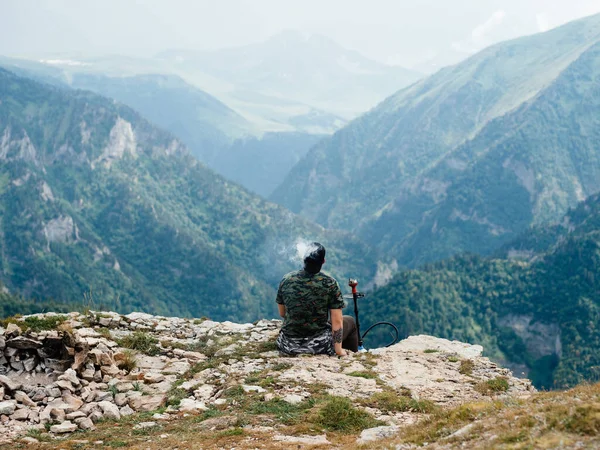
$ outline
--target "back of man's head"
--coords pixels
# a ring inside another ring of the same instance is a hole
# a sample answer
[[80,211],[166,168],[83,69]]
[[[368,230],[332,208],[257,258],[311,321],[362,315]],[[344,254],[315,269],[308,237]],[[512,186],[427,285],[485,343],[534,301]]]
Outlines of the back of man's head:
[[316,273],[320,272],[322,266],[325,261],[325,257],[326,251],[324,247],[318,242],[313,242],[308,248],[304,257],[304,266],[305,270],[311,273]]

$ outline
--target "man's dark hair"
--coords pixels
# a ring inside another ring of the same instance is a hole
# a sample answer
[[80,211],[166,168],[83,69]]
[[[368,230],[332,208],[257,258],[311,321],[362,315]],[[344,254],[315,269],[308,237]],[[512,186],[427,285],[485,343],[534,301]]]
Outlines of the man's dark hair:
[[309,253],[305,255],[304,260],[304,267],[307,272],[316,274],[316,273],[320,272],[322,266],[325,260],[326,250],[321,244],[317,242],[313,242],[309,248]]

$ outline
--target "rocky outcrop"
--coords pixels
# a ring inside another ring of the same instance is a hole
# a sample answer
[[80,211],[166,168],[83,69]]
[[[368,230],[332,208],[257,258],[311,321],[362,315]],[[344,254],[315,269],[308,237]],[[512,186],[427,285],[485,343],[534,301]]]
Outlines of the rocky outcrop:
[[[207,320],[159,317],[141,313],[120,314],[91,312],[85,315],[77,313],[61,316],[52,313],[11,319],[0,331],[0,439],[7,441],[31,428],[47,428],[54,435],[92,429],[99,420],[117,420],[137,412],[155,411],[153,419],[157,421],[172,420],[182,413],[193,414],[212,408],[235,412],[236,400],[225,393],[238,388],[240,395],[259,396],[266,401],[277,399],[294,405],[310,399],[317,391],[350,399],[386,425],[360,435],[360,443],[388,436],[404,425],[413,423],[424,414],[417,411],[392,412],[379,409],[368,400],[380,393],[401,392],[417,400],[429,400],[439,405],[451,406],[484,396],[476,388],[476,384],[502,377],[509,385],[503,396],[524,396],[534,391],[529,381],[511,377],[511,373],[481,356],[482,347],[425,336],[413,336],[389,348],[354,354],[342,359],[320,356],[289,358],[280,356],[273,343],[282,322],[275,320],[262,320],[252,324],[220,323]],[[298,442],[299,438],[277,434],[277,441]],[[225,415],[214,426],[229,426]],[[469,361],[469,373],[462,370],[463,361]]]
[[71,216],[61,216],[51,220],[47,223],[43,225],[43,233],[47,243],[47,247],[49,252],[49,246],[51,242],[71,243],[76,241],[79,239],[78,234],[78,229]]
[[92,168],[96,167],[96,165],[101,164],[107,167],[111,166],[112,162],[123,158],[126,153],[134,157],[137,156],[137,140],[131,124],[123,119],[119,117],[110,132],[109,141],[102,154],[99,158],[92,163]]

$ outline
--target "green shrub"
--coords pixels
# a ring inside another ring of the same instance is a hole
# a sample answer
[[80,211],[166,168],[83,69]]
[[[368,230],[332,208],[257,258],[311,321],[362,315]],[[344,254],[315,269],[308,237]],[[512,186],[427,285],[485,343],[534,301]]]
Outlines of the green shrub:
[[495,393],[505,392],[509,389],[509,385],[507,377],[496,377],[496,378],[479,383],[474,387],[475,390],[485,395],[491,395]]
[[368,379],[374,379],[378,378],[378,376],[375,372],[371,371],[354,371],[346,374],[346,375],[350,376],[363,378]]
[[374,419],[370,414],[363,410],[355,408],[349,399],[341,397],[331,397],[324,402],[313,419],[314,423],[330,431],[338,431],[344,433],[353,433],[357,432],[380,425],[382,423]]
[[120,339],[116,339],[117,344],[125,348],[139,351],[150,356],[157,356],[160,352],[160,348],[158,345],[158,339],[148,333],[137,331]]

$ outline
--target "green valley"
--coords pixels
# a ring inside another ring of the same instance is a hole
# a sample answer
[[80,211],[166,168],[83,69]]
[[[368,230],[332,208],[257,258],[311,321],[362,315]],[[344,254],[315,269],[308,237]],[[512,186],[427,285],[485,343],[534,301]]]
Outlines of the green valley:
[[294,168],[271,198],[322,225],[355,231],[372,245],[391,252],[400,265],[414,267],[464,251],[487,254],[516,237],[531,225],[556,220],[579,201],[600,190],[599,134],[600,14],[546,32],[494,45],[453,67],[445,68],[436,74],[402,90],[315,147]]
[[169,315],[206,316],[217,319],[250,320],[274,315],[274,289],[283,273],[300,265],[294,258],[296,241],[300,238],[321,240],[330,250],[329,268],[338,278],[357,273],[373,279],[379,259],[376,253],[348,234],[327,231],[253,195],[241,187],[226,180],[199,163],[177,139],[147,122],[130,108],[94,94],[41,84],[0,69],[0,255],[1,279],[11,292],[18,292],[27,298],[42,298],[71,303],[88,303],[122,311],[140,310]]
[[390,320],[397,323],[403,335],[424,333],[483,345],[486,352],[490,357],[512,365],[515,372],[524,372],[540,387],[548,388],[572,386],[585,380],[591,381],[600,379],[600,360],[596,350],[600,344],[600,330],[597,325],[600,317],[599,291],[600,249],[600,195],[595,195],[569,212],[560,224],[533,228],[506,246],[493,258],[483,258],[473,255],[463,255],[399,274],[388,284],[369,295],[368,311],[365,315],[365,324],[381,320]]

